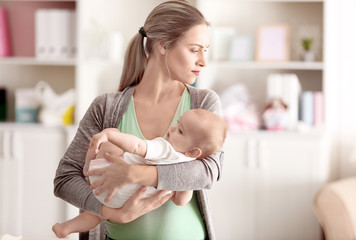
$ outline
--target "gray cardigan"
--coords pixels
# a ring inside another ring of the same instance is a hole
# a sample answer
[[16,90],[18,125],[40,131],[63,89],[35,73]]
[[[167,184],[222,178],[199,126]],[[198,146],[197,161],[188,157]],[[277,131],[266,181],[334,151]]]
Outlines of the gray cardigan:
[[[89,211],[94,213],[100,215],[102,204],[96,198],[89,187],[82,172],[84,166],[86,153],[92,136],[106,128],[116,128],[118,125],[127,107],[135,88],[136,87],[129,87],[121,92],[104,94],[99,96],[94,100],[81,121],[76,134],[72,142],[61,160],[57,169],[54,181],[54,195],[85,211]],[[178,164],[157,166],[158,174],[158,184],[157,189],[182,190],[197,190],[197,196],[200,210],[208,233],[209,239],[215,239],[215,236],[211,219],[209,212],[209,205],[205,189],[210,189],[214,180],[219,180],[221,172],[223,157],[223,152],[221,151],[202,160],[196,160]],[[220,101],[218,95],[211,90],[205,89],[198,89],[187,85],[191,95],[191,105],[192,109],[201,108],[220,114],[221,108]],[[97,230],[89,233],[96,239],[102,239],[104,235],[102,225],[99,238]]]

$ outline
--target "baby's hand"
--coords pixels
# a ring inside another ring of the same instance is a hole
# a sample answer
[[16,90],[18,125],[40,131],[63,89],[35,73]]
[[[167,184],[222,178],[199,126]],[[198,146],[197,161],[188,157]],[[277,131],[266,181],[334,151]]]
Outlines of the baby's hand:
[[90,150],[94,151],[95,154],[97,154],[99,150],[101,144],[108,141],[107,132],[106,134],[105,130],[93,136],[90,142]]

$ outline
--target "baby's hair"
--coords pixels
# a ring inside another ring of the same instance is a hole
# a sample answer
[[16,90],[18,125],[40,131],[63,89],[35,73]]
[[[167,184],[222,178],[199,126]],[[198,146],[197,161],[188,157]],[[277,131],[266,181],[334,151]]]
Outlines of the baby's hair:
[[201,109],[193,109],[195,110],[190,110],[195,112],[201,120],[199,126],[200,133],[203,134],[204,141],[197,142],[197,146],[203,151],[199,159],[202,159],[220,150],[224,143],[226,136],[227,127],[223,119],[216,114],[207,110]]
[[[188,30],[197,25],[204,24],[208,26],[209,24],[198,9],[185,1],[168,1],[160,4],[152,10],[142,27],[138,26],[138,31],[129,44],[125,57],[123,69],[120,82],[119,91],[121,91],[127,87],[137,85],[141,80],[145,70],[147,63],[148,56],[146,54],[150,55],[153,51],[155,44],[162,40],[164,49],[168,49],[174,46]],[[146,43],[144,47],[144,38],[147,38]]]

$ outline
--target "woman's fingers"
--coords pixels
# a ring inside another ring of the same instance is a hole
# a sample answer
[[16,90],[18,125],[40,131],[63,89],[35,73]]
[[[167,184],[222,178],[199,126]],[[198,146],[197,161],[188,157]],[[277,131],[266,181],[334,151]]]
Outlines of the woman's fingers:
[[106,189],[106,185],[105,187],[103,183],[102,185],[101,185],[97,187],[96,188],[94,192],[95,195],[99,195],[103,193]]
[[152,201],[153,199],[153,207],[154,209],[159,207],[169,200],[172,197],[173,193],[169,193],[168,195],[168,191],[162,190],[160,191],[156,194],[151,197],[153,197]]
[[156,202],[156,204],[155,208],[157,208],[161,206],[165,203],[170,199],[172,198],[173,194],[173,192],[172,192],[168,194],[167,195],[167,191],[163,191],[165,192],[165,196],[164,194],[163,197],[160,198],[159,201]]
[[108,192],[108,193],[104,201],[107,202],[108,202],[112,199],[115,194],[117,190],[116,188],[112,190]]
[[147,190],[147,187],[146,186],[142,186],[129,198],[133,200],[138,200],[143,198],[144,195]]

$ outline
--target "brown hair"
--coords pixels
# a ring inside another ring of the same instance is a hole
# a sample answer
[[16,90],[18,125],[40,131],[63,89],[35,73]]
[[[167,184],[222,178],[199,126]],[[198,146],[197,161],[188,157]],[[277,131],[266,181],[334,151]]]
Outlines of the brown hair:
[[144,36],[138,32],[136,34],[131,40],[125,55],[124,64],[119,87],[119,91],[121,91],[127,87],[136,85],[140,83],[146,67],[148,58],[145,53],[151,54],[155,45],[159,40],[163,41],[165,49],[173,47],[178,40],[192,27],[201,24],[209,25],[200,11],[196,8],[185,1],[168,1],[160,4],[154,8],[147,18],[143,27],[147,37],[145,48],[143,42]]

